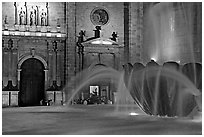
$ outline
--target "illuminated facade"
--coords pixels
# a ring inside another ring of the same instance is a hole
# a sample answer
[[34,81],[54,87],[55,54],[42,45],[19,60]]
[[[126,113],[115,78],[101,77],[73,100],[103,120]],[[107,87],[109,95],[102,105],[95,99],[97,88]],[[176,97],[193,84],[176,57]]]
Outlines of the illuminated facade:
[[[73,84],[69,84],[74,76],[83,69],[92,68],[98,64],[100,64],[111,67],[117,70],[123,70],[122,65],[129,62],[131,63],[140,62],[145,64],[152,58],[154,58],[161,64],[169,60],[179,61],[182,64],[193,61],[201,63],[202,13],[201,3],[191,3],[187,4],[181,3],[171,3],[164,5],[160,3],[132,3],[120,2],[116,3],[94,2],[77,3],[53,2],[3,2],[2,5],[2,83],[2,106],[29,106],[42,105],[43,101],[52,100],[52,103],[58,105],[63,103],[66,99],[63,88],[68,84],[67,94],[74,88]],[[99,83],[90,86],[98,86],[99,94],[107,96],[109,100],[113,100],[114,89],[107,83]],[[164,10],[165,6],[169,7]],[[156,10],[152,10],[156,6]],[[89,86],[87,90],[89,93]],[[86,96],[84,92],[83,97]]]

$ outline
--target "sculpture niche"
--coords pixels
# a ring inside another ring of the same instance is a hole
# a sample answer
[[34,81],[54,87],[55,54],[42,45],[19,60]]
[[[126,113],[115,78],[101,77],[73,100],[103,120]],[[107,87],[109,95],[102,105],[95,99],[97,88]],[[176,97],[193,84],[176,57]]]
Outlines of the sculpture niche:
[[36,20],[37,14],[36,8],[35,10],[33,7],[33,5],[30,12],[30,26],[35,25],[36,25],[36,22],[37,18]]

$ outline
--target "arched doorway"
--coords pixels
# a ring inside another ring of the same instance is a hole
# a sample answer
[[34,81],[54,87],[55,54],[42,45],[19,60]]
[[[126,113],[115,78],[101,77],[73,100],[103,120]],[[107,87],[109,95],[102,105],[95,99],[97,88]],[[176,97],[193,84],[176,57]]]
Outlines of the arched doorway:
[[[111,85],[111,78],[107,76],[108,77],[100,77],[96,79],[92,80],[84,87],[82,92],[81,93],[81,99],[83,100],[87,100],[88,102],[86,103],[93,104],[97,103],[101,104],[103,103],[107,104],[108,102],[113,100],[112,95],[112,89],[113,85]],[[88,68],[88,72],[91,76],[93,74],[91,73],[95,71],[97,72],[101,70],[107,69],[108,71],[108,67],[104,64],[98,63],[99,64],[92,63]],[[104,72],[103,70],[102,73]]]
[[20,82],[19,102],[19,106],[36,106],[40,105],[40,101],[44,99],[45,97],[44,89],[45,81],[44,66],[40,60],[33,58],[29,58],[22,63],[21,67]]

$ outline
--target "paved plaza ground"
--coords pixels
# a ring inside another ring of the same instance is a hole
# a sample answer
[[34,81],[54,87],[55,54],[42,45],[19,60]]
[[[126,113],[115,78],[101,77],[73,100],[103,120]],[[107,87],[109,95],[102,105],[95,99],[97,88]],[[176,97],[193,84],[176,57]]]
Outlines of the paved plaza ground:
[[[202,134],[202,123],[194,121],[188,118],[164,118],[152,116],[145,115],[139,108],[135,107],[128,107],[124,106],[116,109],[114,105],[73,105],[71,106],[47,106],[27,107],[5,108],[2,109],[2,134],[5,135],[45,135],[63,135],[67,134],[74,135],[92,135],[90,134],[99,135],[135,135],[139,134],[143,135],[158,134]],[[128,115],[129,111],[134,111],[136,115]]]

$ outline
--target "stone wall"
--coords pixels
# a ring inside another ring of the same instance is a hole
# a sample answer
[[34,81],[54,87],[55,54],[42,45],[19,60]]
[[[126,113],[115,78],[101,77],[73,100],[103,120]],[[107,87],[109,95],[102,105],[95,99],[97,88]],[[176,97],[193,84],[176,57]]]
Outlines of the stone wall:
[[67,35],[65,51],[65,67],[64,65],[65,73],[65,92],[70,93],[74,87],[74,83],[70,80],[73,78],[74,78],[76,70],[75,58],[76,56],[76,12],[75,14],[76,8],[76,4],[73,2],[68,2],[70,3],[66,3],[66,23],[67,21],[66,27]]
[[94,34],[93,30],[95,30],[95,25],[91,22],[90,17],[92,10],[97,7],[101,7],[107,10],[107,11],[109,15],[109,22],[103,26],[101,28],[101,37],[108,38],[110,38],[113,32],[117,32],[119,36],[118,38],[118,42],[119,44],[123,44],[124,42],[124,27],[123,12],[124,6],[123,8],[123,3],[119,2],[116,3],[112,2],[77,2],[76,5],[76,32],[79,33],[81,29],[86,31],[86,33],[85,37],[88,38],[89,38],[95,35]]
[[136,62],[142,62],[142,56],[143,38],[143,3],[139,2],[134,2],[130,3],[130,34],[130,44],[129,42],[130,48],[130,57],[131,59],[130,61],[133,65]]
[[[66,36],[65,9],[65,3],[61,2],[52,3],[40,2],[37,3],[33,2],[15,2],[3,2],[2,5],[2,55],[2,79],[3,83],[2,88],[4,94],[5,92],[5,99],[11,99],[9,102],[12,102],[12,97],[13,93],[18,92],[20,87],[21,71],[21,66],[23,62],[30,58],[34,58],[37,59],[43,63],[45,70],[44,69],[45,77],[45,87],[44,91],[49,90],[55,91],[59,90],[63,87],[64,81],[64,65],[65,43]],[[46,12],[48,19],[46,24],[42,25],[39,20],[41,16],[36,14],[36,18],[37,17],[35,23],[31,25],[31,17],[30,19],[31,8],[38,6],[39,15],[43,9],[49,9]],[[19,24],[19,15],[21,7],[26,8],[27,18],[24,24]],[[17,105],[19,104],[14,104],[10,103],[10,105]]]
[[[64,15],[65,3],[63,2],[48,2],[48,17],[49,19],[48,24],[51,28],[50,31],[53,32],[57,32],[57,26],[60,26],[60,30],[63,34],[65,31],[65,13]],[[19,12],[21,7],[25,8],[25,2],[16,2],[16,4],[17,12],[15,16],[15,9],[14,2],[3,2],[1,6],[5,8],[2,8],[2,28],[4,28],[5,20],[6,18],[6,21],[9,27],[7,29],[14,30],[15,18],[17,18],[17,24],[19,24]],[[27,25],[30,25],[30,17],[29,17],[32,6],[36,8],[37,5],[39,13],[40,14],[42,9],[46,9],[46,2],[26,2],[27,12]],[[42,15],[38,15],[40,19],[40,17]],[[39,18],[38,20],[40,20]],[[40,24],[39,22],[38,24]],[[15,17],[16,16],[18,17]]]
[[[118,48],[119,52],[116,69],[121,70],[123,64],[129,62],[133,64],[136,62],[141,62],[145,65],[151,58],[155,58],[159,64],[172,60],[181,62],[181,64],[194,61],[198,62],[202,62],[202,11],[202,3],[149,3],[133,2],[129,3],[119,2],[50,2],[25,2],[3,2],[2,5],[2,50],[2,75],[3,87],[7,86],[9,81],[11,81],[13,88],[16,88],[20,79],[19,72],[20,74],[18,63],[27,56],[37,56],[42,58],[47,65],[46,71],[48,78],[47,87],[54,92],[53,85],[67,87],[65,92],[71,92],[75,85],[71,81],[77,73],[77,55],[76,46],[77,38],[81,30],[85,31],[85,40],[94,36],[95,25],[91,22],[90,16],[92,11],[96,8],[103,8],[108,12],[109,20],[107,24],[101,26],[101,37],[106,39],[110,38],[113,32],[117,32],[118,36],[116,42],[122,48]],[[37,24],[33,26],[31,24],[30,17],[29,17],[32,6],[37,7],[40,12],[43,9],[48,9],[48,22],[46,26],[41,26],[39,20]],[[27,7],[27,21],[25,25],[19,25],[19,12],[21,7]],[[107,65],[114,67],[112,63],[113,57],[112,55],[101,54],[100,58],[102,62],[107,62]],[[57,42],[57,48],[56,50],[53,42]],[[9,47],[9,42],[12,42],[12,47]]]

